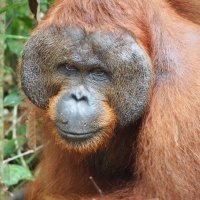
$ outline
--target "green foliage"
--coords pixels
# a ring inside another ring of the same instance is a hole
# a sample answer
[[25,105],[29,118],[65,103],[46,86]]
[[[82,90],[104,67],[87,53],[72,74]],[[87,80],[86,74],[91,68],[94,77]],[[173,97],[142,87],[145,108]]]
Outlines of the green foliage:
[[11,10],[20,6],[26,5],[27,3],[27,1],[25,1],[23,2],[16,3],[14,4],[8,5],[2,9],[0,9],[0,14],[4,12],[8,12],[7,11]]
[[6,140],[5,138],[4,143],[4,158],[6,158],[8,156],[13,154],[13,150],[15,147],[14,148],[15,144],[15,139],[12,139],[12,137],[9,141],[8,139]]
[[4,168],[4,178],[5,182],[4,180],[6,186],[8,187],[16,184],[20,181],[23,180],[29,180],[33,179],[31,172],[26,168],[20,165],[12,164],[8,164],[10,165],[5,165]]
[[12,68],[5,66],[4,67],[4,71],[5,75],[7,73],[15,74],[15,73]]
[[12,92],[4,98],[4,106],[10,106],[12,107],[20,105],[22,102],[22,97],[21,92],[13,90],[15,91],[13,92]]
[[[5,38],[5,44],[4,46],[5,50],[4,78],[4,123],[5,128],[4,151],[4,182],[8,189],[12,191],[13,185],[15,189],[16,188],[27,180],[33,179],[31,171],[32,168],[35,164],[35,154],[27,154],[26,156],[22,156],[29,151],[27,143],[26,134],[26,126],[21,122],[23,118],[23,112],[19,112],[19,107],[23,101],[21,92],[17,85],[18,85],[17,67],[20,59],[21,54],[23,50],[25,43],[29,37],[31,30],[33,30],[37,23],[32,14],[29,8],[28,4],[28,0],[6,0],[7,6],[0,10],[0,13],[6,12],[6,34],[0,34],[0,38]],[[41,17],[44,15],[49,5],[53,1],[49,0],[41,0],[40,7],[40,11]]]

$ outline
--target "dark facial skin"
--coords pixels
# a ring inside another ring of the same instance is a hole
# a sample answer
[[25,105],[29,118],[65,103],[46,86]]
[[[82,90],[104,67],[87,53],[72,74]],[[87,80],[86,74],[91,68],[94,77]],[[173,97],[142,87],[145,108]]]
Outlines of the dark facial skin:
[[46,30],[42,30],[30,39],[25,48],[22,59],[21,75],[22,87],[25,93],[32,102],[40,108],[47,109],[49,105],[49,99],[57,95],[57,99],[54,105],[55,115],[55,125],[62,138],[65,138],[67,142],[75,142],[84,141],[92,137],[105,127],[100,126],[99,120],[104,118],[104,109],[101,107],[106,103],[113,109],[117,118],[117,126],[127,126],[140,118],[147,104],[151,83],[152,76],[149,62],[147,56],[141,48],[131,36],[123,31],[114,34],[101,32],[100,30],[87,34],[78,27],[69,27],[63,30],[58,31],[51,27]]

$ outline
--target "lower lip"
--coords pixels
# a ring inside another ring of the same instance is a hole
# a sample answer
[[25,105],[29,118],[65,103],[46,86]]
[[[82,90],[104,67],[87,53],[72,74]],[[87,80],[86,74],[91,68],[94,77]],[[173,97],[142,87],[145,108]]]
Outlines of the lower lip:
[[61,129],[58,127],[57,128],[59,132],[60,133],[65,137],[73,139],[85,139],[91,137],[94,133],[95,132],[86,133],[82,133],[80,134],[76,133],[72,133],[66,132]]

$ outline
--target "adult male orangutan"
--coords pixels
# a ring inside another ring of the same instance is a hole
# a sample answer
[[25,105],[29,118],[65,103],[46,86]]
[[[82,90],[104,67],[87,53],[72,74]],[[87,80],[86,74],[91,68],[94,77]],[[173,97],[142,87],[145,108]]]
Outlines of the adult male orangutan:
[[33,136],[33,132],[35,124],[44,147],[38,168],[40,172],[35,181],[26,185],[21,200],[88,200],[92,199],[119,200],[200,200],[200,25],[200,7],[196,0],[57,0],[51,7],[45,17],[35,29],[23,52],[20,71],[22,88],[27,98],[26,102],[29,134]]

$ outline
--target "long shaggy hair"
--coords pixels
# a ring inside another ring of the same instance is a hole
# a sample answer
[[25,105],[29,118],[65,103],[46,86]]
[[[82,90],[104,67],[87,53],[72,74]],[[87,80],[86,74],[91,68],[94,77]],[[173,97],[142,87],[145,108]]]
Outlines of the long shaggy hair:
[[[112,164],[112,157],[106,158],[104,168],[112,165],[112,176],[123,172],[126,166],[131,166],[132,176],[123,186],[113,183],[109,185],[100,173],[93,173],[92,176],[102,190],[104,199],[129,199],[138,200],[143,199],[176,200],[184,199],[191,200],[200,199],[200,44],[200,8],[197,1],[193,0],[106,0],[99,1],[95,0],[57,0],[33,32],[33,36],[40,30],[53,25],[60,30],[66,26],[77,25],[89,33],[97,29],[114,31],[119,28],[127,30],[148,55],[153,69],[154,76],[152,93],[146,110],[141,120],[139,128],[135,130],[131,127],[127,128],[112,144],[110,148],[110,155],[115,155],[115,149],[121,140],[132,146],[131,152],[125,147],[120,155],[117,163]],[[27,101],[27,113],[35,111],[35,118],[43,120],[39,130],[42,140],[46,143],[40,165],[40,174],[37,180],[28,187],[26,199],[42,200],[97,199],[101,198],[97,190],[88,178],[91,174],[88,165],[88,161],[79,153],[70,152],[60,146],[58,142],[54,140],[52,135],[55,130],[54,124],[45,111],[38,108]],[[101,158],[100,153],[94,161]]]

